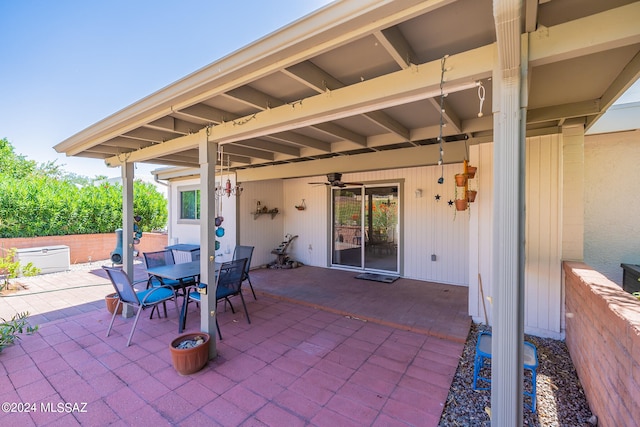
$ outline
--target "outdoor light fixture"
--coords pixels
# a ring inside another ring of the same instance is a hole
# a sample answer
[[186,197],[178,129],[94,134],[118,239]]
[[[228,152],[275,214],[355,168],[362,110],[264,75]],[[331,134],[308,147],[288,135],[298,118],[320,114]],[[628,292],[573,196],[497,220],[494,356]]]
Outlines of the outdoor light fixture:
[[227,174],[226,183],[222,184],[223,180],[224,164],[224,155],[221,147],[220,151],[218,153],[218,158],[219,156],[221,166],[220,175],[221,180],[219,185],[216,186],[214,192],[216,198],[220,199],[225,196],[229,198],[232,196],[239,196],[242,192],[242,187],[238,184],[234,186],[232,184],[229,177],[230,173],[230,158],[227,154]]

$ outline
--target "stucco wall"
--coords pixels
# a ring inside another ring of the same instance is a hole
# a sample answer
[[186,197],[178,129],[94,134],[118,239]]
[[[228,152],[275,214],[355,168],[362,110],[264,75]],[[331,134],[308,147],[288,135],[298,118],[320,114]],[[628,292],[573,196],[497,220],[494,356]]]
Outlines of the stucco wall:
[[585,137],[585,206],[584,210],[585,224],[585,238],[584,261],[617,284],[622,285],[622,274],[621,263],[640,264],[640,199],[637,188],[640,184],[640,131],[590,136]]

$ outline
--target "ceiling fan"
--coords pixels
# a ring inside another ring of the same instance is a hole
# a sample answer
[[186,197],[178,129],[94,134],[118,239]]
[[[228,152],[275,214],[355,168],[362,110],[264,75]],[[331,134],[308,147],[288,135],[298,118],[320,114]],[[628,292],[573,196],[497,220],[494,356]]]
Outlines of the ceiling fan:
[[312,182],[308,184],[320,185],[324,184],[329,186],[342,188],[348,186],[361,186],[364,184],[360,183],[343,182],[341,181],[342,173],[328,173],[327,178],[328,182]]

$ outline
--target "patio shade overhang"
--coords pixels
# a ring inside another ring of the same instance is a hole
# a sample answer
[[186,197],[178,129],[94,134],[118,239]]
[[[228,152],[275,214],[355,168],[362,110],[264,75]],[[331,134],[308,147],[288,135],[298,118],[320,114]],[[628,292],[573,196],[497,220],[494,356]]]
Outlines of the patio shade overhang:
[[[445,142],[445,164],[463,161],[466,145],[493,140],[493,76],[497,56],[496,33],[492,0],[411,0],[401,1],[345,0],[331,4],[199,70],[91,126],[55,146],[57,151],[68,155],[102,159],[111,167],[136,162],[193,168],[199,168],[198,144],[205,139],[221,144],[233,170],[242,170],[242,180],[314,175],[333,171],[337,161],[341,172],[437,164],[439,151],[437,143],[441,131]],[[557,0],[547,1],[527,0],[523,2],[522,38],[528,36],[529,52],[527,136],[558,133],[564,124],[583,124],[587,130],[640,75],[640,2],[624,0]],[[445,127],[440,128],[442,59],[445,55],[443,117]],[[484,86],[486,97],[481,111],[477,84]]]

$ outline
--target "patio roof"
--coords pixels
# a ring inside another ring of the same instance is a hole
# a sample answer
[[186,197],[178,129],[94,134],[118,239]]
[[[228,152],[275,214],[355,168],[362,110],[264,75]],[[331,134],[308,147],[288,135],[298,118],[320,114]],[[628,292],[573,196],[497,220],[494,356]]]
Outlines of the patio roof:
[[[345,0],[331,4],[199,70],[91,126],[57,145],[55,149],[68,155],[103,159],[112,167],[135,161],[191,168],[199,168],[198,143],[204,140],[219,142],[230,159],[230,168],[241,171],[241,180],[317,175],[336,170],[344,172],[419,165],[437,164],[439,155],[437,143],[441,131],[446,142],[445,163],[462,161],[466,144],[493,141],[492,77],[497,55],[496,34],[492,0],[373,1]],[[521,29],[523,37],[527,32],[529,53],[527,135],[558,133],[563,124],[582,124],[588,129],[640,75],[640,2],[625,0],[578,0],[548,1],[526,0]],[[441,91],[449,95],[443,100],[445,128],[440,130]],[[477,83],[485,88],[486,98],[481,112]],[[258,168],[269,165],[284,165],[277,168]],[[392,149],[394,162],[389,164]]]

